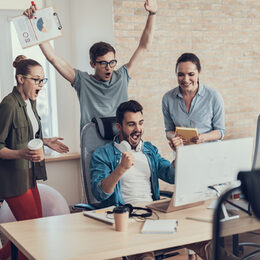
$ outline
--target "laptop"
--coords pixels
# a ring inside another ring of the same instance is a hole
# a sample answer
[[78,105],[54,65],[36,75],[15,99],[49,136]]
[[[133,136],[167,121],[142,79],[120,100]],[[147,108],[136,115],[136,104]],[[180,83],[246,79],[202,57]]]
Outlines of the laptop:
[[153,202],[152,204],[146,205],[146,207],[147,207],[154,210],[160,211],[166,213],[173,212],[179,210],[186,209],[186,208],[198,206],[204,203],[204,201],[201,201],[180,206],[174,206],[174,191],[171,198],[172,199],[165,199],[158,201]]
[[175,173],[175,189],[171,198],[149,204],[147,207],[153,209],[163,212],[171,212],[203,204],[208,199],[216,198],[217,196],[216,192],[208,188],[209,186],[222,185],[226,185],[226,189],[237,183],[237,175],[239,171],[246,171],[251,170],[253,153],[253,138],[249,137],[218,142],[214,142],[192,145],[188,145],[177,148],[177,153]]
[[102,210],[85,211],[83,211],[83,215],[91,218],[96,219],[105,223],[113,225],[115,222],[113,214],[108,214],[107,211],[109,210],[100,209]]

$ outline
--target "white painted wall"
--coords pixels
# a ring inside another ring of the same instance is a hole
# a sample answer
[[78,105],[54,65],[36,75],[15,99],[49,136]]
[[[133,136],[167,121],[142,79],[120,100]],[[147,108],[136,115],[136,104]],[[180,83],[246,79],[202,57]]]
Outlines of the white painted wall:
[[75,65],[78,69],[92,73],[93,69],[90,67],[89,60],[89,50],[92,45],[96,42],[103,41],[107,42],[113,45],[114,41],[113,32],[113,0],[72,0],[71,3],[71,18],[72,32],[71,30],[72,44],[73,56]]
[[85,202],[84,197],[82,184],[81,180],[81,176],[80,159],[75,159],[73,160],[62,161],[56,162],[48,162],[46,165],[48,177],[48,181],[38,181],[48,185],[54,188],[62,194],[66,200],[69,205],[73,205],[80,202]]
[[[30,3],[30,1],[26,0],[11,0],[5,1],[7,0],[1,0],[0,3],[0,9],[5,10],[19,10],[19,9],[23,10],[27,8]],[[38,0],[34,2],[36,3],[38,8],[42,8],[44,0]]]

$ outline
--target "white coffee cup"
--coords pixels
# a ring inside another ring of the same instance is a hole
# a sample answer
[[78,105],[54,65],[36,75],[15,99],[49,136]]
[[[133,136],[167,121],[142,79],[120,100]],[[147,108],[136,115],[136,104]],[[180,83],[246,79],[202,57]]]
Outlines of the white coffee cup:
[[40,156],[41,156],[42,160],[44,159],[43,145],[43,141],[41,139],[37,138],[30,140],[27,146],[29,150],[36,151],[38,151]]

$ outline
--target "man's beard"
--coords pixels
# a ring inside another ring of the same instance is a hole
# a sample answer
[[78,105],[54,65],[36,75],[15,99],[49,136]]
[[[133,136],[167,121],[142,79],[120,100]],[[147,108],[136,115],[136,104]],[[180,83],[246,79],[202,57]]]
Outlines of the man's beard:
[[[131,149],[135,149],[139,143],[143,134],[143,132],[141,131],[137,132],[139,131],[134,131],[128,135],[128,134],[125,133],[123,129],[122,128],[122,132],[123,140],[127,141],[130,145],[131,147]],[[130,140],[130,136],[133,135],[138,134],[136,133],[140,134],[140,138],[138,143],[133,145],[134,144],[131,144]]]

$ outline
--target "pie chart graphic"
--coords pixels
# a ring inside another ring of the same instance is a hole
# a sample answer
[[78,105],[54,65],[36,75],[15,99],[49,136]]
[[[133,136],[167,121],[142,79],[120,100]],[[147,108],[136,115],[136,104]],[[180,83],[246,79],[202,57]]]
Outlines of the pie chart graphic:
[[37,21],[36,24],[37,28],[39,31],[44,33],[45,32],[49,31],[51,26],[51,22],[48,18],[44,17],[40,17]]

